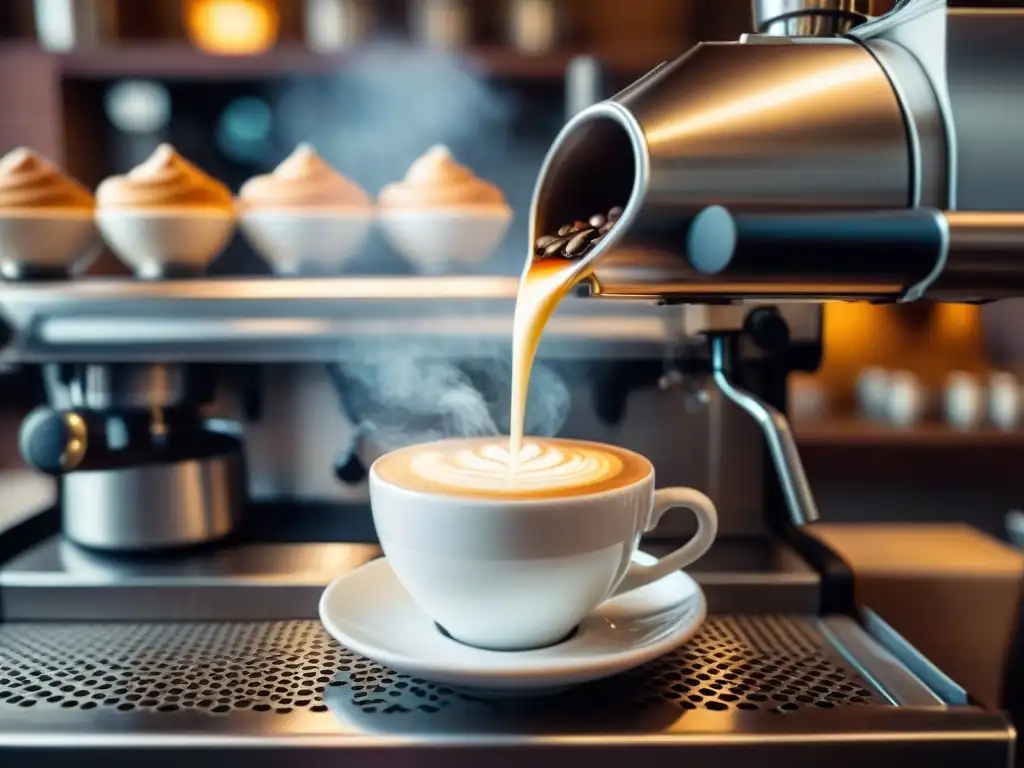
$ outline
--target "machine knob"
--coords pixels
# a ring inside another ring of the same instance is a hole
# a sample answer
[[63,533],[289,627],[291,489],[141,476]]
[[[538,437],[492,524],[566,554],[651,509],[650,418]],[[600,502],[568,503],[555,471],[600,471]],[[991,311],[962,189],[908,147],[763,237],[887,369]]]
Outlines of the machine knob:
[[760,349],[769,354],[777,354],[783,352],[790,344],[790,328],[776,307],[761,307],[753,310],[746,317],[744,323],[744,331],[750,336]]
[[40,407],[31,412],[23,421],[19,436],[19,449],[26,463],[33,468],[46,474],[57,475],[78,469],[87,453],[89,433],[87,422],[79,413],[60,411],[45,407]]

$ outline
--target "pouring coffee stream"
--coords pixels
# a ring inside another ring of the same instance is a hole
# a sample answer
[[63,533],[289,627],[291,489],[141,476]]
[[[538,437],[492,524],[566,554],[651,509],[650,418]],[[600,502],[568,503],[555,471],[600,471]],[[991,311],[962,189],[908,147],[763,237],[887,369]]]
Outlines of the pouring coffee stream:
[[515,474],[523,448],[525,416],[531,370],[543,330],[559,302],[585,274],[585,265],[596,252],[623,213],[623,208],[616,206],[604,213],[595,213],[585,221],[576,221],[563,225],[555,232],[536,237],[518,288],[513,327],[513,348],[509,454],[511,471]]

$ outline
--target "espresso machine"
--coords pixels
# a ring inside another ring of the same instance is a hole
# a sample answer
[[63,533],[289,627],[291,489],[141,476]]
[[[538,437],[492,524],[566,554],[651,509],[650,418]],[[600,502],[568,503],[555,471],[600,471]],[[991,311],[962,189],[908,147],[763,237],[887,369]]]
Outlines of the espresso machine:
[[[431,439],[456,427],[424,406],[433,383],[479,393],[483,411],[501,413],[502,375],[481,361],[507,358],[517,279],[489,277],[66,281],[9,285],[0,300],[9,338],[0,359],[44,368],[50,404],[23,424],[23,454],[38,471],[55,477],[51,495],[0,515],[0,759],[11,765],[253,762],[257,765],[537,765],[705,762],[716,765],[1014,765],[1021,679],[1018,622],[1024,559],[965,526],[834,525],[816,504],[787,420],[786,377],[820,364],[822,300],[984,302],[1024,294],[1024,155],[1017,146],[1024,110],[1024,9],[1020,3],[824,0],[755,1],[753,32],[738,41],[702,44],[609,99],[577,111],[553,143],[536,183],[530,237],[615,205],[625,208],[617,229],[579,263],[580,291],[561,304],[542,340],[538,378],[552,397],[531,409],[551,417],[527,428],[621,444],[652,458],[660,483],[696,486],[714,498],[721,518],[717,544],[691,571],[708,596],[710,617],[691,643],[635,672],[544,698],[501,698],[439,686],[385,668],[334,644],[317,621],[317,600],[332,578],[379,556],[362,483],[368,463],[397,439]],[[644,545],[654,554],[690,533],[686,518],[667,520]],[[144,469],[176,480],[136,481]]]

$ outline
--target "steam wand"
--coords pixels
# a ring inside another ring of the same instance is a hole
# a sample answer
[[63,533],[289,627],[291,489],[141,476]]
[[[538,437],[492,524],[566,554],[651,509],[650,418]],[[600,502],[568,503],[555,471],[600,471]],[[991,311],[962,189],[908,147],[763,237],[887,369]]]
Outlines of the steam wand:
[[715,383],[726,397],[754,418],[764,433],[768,447],[785,499],[791,520],[797,527],[818,520],[819,514],[789,423],[785,416],[775,408],[754,395],[736,386],[730,381],[738,336],[734,333],[709,335],[712,372]]

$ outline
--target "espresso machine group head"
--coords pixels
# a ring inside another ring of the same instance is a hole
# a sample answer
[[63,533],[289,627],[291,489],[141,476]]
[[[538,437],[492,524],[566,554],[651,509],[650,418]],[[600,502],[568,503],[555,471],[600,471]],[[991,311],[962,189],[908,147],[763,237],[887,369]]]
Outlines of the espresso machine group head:
[[534,194],[531,235],[536,236],[615,205],[625,207],[618,225],[579,264],[578,273],[594,296],[700,303],[743,300],[985,301],[1024,294],[1024,157],[1018,128],[1024,123],[1024,10],[1001,3],[906,0],[884,15],[868,20],[871,3],[837,2],[755,2],[755,16],[762,33],[743,36],[738,42],[700,44],[672,63],[664,63],[614,97],[578,112],[563,128],[545,159]]

